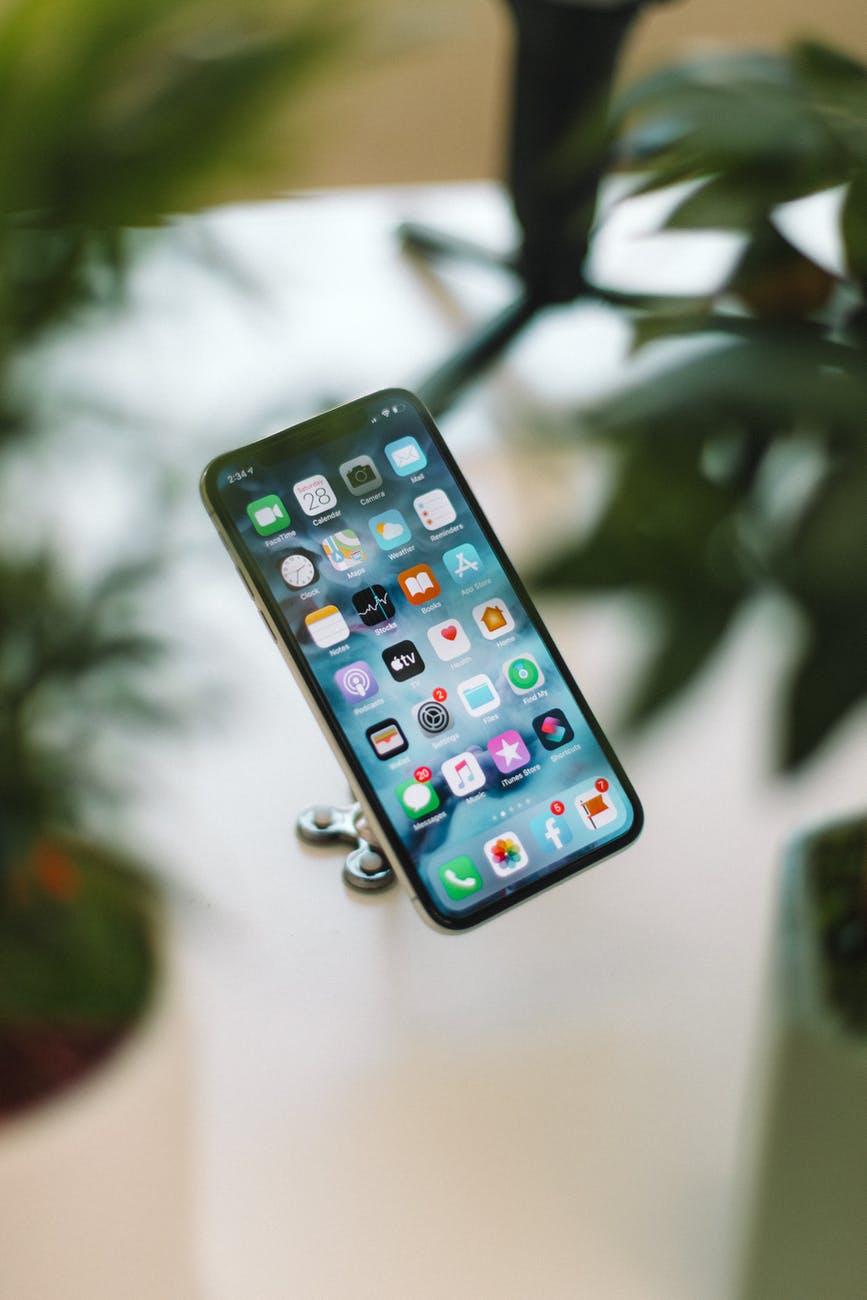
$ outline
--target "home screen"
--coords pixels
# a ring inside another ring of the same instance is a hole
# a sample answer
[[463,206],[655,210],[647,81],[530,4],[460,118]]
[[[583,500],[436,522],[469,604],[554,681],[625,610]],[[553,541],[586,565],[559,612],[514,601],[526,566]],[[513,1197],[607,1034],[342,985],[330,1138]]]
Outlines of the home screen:
[[619,780],[412,402],[396,394],[379,394],[375,407],[359,405],[358,419],[338,437],[294,447],[287,437],[285,459],[223,467],[217,479],[219,492],[274,601],[438,910],[446,916],[470,912],[621,837],[632,827],[635,813]]

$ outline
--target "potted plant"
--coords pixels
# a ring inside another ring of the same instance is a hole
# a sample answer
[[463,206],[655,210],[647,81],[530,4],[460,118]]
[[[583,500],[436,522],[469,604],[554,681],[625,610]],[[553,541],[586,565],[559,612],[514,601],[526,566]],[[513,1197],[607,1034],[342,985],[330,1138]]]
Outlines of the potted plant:
[[743,1231],[745,1243],[738,1288],[741,1300],[804,1300],[831,1295],[837,1300],[861,1300],[867,1275],[867,1235],[864,1231],[864,1208],[867,1203],[867,1124],[863,1105],[867,1090],[867,817],[820,830],[796,843],[785,866],[771,972],[772,988],[756,1091],[760,1101],[752,1120],[754,1146],[746,1176]]
[[281,14],[271,6],[253,15],[236,0],[213,6],[174,0],[131,6],[124,0],[32,0],[5,10],[0,21],[0,499],[4,504],[0,573],[0,1201],[4,1223],[4,1284],[17,1300],[53,1295],[62,1274],[65,1297],[192,1295],[186,1062],[165,970],[166,890],[119,845],[94,842],[90,813],[112,758],[103,740],[111,726],[154,715],[153,671],[166,651],[141,625],[141,592],[153,558],[133,557],[101,573],[82,574],[65,554],[62,531],[35,511],[25,531],[11,524],[23,480],[38,496],[37,456],[62,445],[63,429],[44,435],[34,414],[34,388],[50,382],[39,348],[88,315],[120,306],[125,272],[141,236],[127,229],[159,225],[164,215],[225,195],[285,166],[285,143],[265,129],[343,40],[339,27],[310,8]]
[[[612,453],[612,488],[596,522],[545,566],[541,583],[568,592],[618,589],[639,592],[652,609],[660,635],[631,701],[630,722],[652,718],[696,677],[747,604],[769,596],[789,607],[801,627],[781,689],[776,761],[784,773],[806,765],[867,695],[867,68],[849,56],[804,41],[781,53],[716,55],[657,72],[625,90],[613,107],[613,157],[630,179],[629,194],[668,190],[663,230],[734,232],[741,250],[719,284],[702,295],[627,294],[596,283],[593,290],[630,321],[635,352],[656,349],[656,364],[579,418],[583,436],[601,441]],[[745,1300],[861,1297],[867,1276],[867,1115],[867,824],[862,817],[799,841],[785,872],[768,1031],[764,1041],[762,1104],[756,1108],[747,1245],[739,1284]],[[818,195],[819,225],[833,236],[837,257],[822,256],[799,227],[795,205]]]

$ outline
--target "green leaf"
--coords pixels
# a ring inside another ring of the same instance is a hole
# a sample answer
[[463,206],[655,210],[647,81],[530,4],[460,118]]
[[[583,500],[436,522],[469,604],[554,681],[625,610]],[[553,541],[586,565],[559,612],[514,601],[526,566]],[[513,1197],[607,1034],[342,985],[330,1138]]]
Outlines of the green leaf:
[[867,294],[867,168],[858,172],[852,179],[844,204],[841,220],[841,228],[848,270]]
[[867,618],[862,610],[852,610],[843,606],[836,611],[837,617],[813,626],[812,640],[788,682],[783,704],[779,743],[780,760],[783,770],[792,771],[810,759],[848,713],[867,698]]
[[709,590],[690,592],[684,589],[679,594],[661,602],[664,632],[660,645],[642,671],[638,685],[630,701],[625,721],[627,726],[636,727],[644,725],[687,688],[712,658],[729,626],[737,606],[734,600],[721,601]]

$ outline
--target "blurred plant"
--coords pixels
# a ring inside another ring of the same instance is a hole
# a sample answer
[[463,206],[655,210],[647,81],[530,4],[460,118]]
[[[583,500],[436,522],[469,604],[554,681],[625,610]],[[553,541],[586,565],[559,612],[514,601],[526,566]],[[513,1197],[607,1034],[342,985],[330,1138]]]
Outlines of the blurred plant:
[[[736,616],[752,598],[773,591],[800,613],[807,636],[785,688],[779,762],[788,770],[806,761],[867,691],[867,68],[817,43],[802,43],[781,54],[731,53],[660,71],[628,89],[614,106],[614,154],[621,170],[638,176],[631,195],[687,183],[661,229],[677,231],[720,229],[741,232],[744,246],[735,267],[714,292],[700,297],[619,294],[592,287],[631,319],[635,351],[669,339],[668,362],[589,412],[589,432],[614,449],[614,483],[605,508],[591,531],[550,562],[541,577],[552,588],[632,589],[648,597],[660,617],[662,635],[632,701],[629,722],[642,724],[678,694],[705,665]],[[790,241],[779,205],[844,186],[839,224],[846,265],[832,272]]]
[[[83,310],[117,300],[133,247],[128,228],[156,225],[168,214],[222,198],[287,164],[288,141],[274,138],[271,122],[345,43],[347,14],[318,6],[263,3],[251,9],[238,0],[153,0],[146,5],[110,0],[17,0],[0,13],[0,489],[13,452],[20,462],[33,428],[26,389],[12,378],[17,364],[52,328],[72,328]],[[155,714],[145,684],[166,648],[140,630],[137,615],[147,564],[125,566],[87,587],[69,573],[59,548],[29,555],[16,538],[16,553],[0,557],[0,1115],[73,1076],[111,1046],[146,1002],[154,967],[153,886],[129,863],[70,834],[104,775],[105,751],[93,746],[108,728]]]

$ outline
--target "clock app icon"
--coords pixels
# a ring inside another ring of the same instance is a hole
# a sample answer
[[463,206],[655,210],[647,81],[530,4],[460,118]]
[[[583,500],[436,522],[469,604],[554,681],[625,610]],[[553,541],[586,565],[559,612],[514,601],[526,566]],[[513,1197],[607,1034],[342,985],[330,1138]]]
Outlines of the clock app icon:
[[299,552],[294,552],[284,557],[280,565],[280,573],[287,586],[294,589],[301,589],[311,584],[318,576],[315,566],[308,556]]

